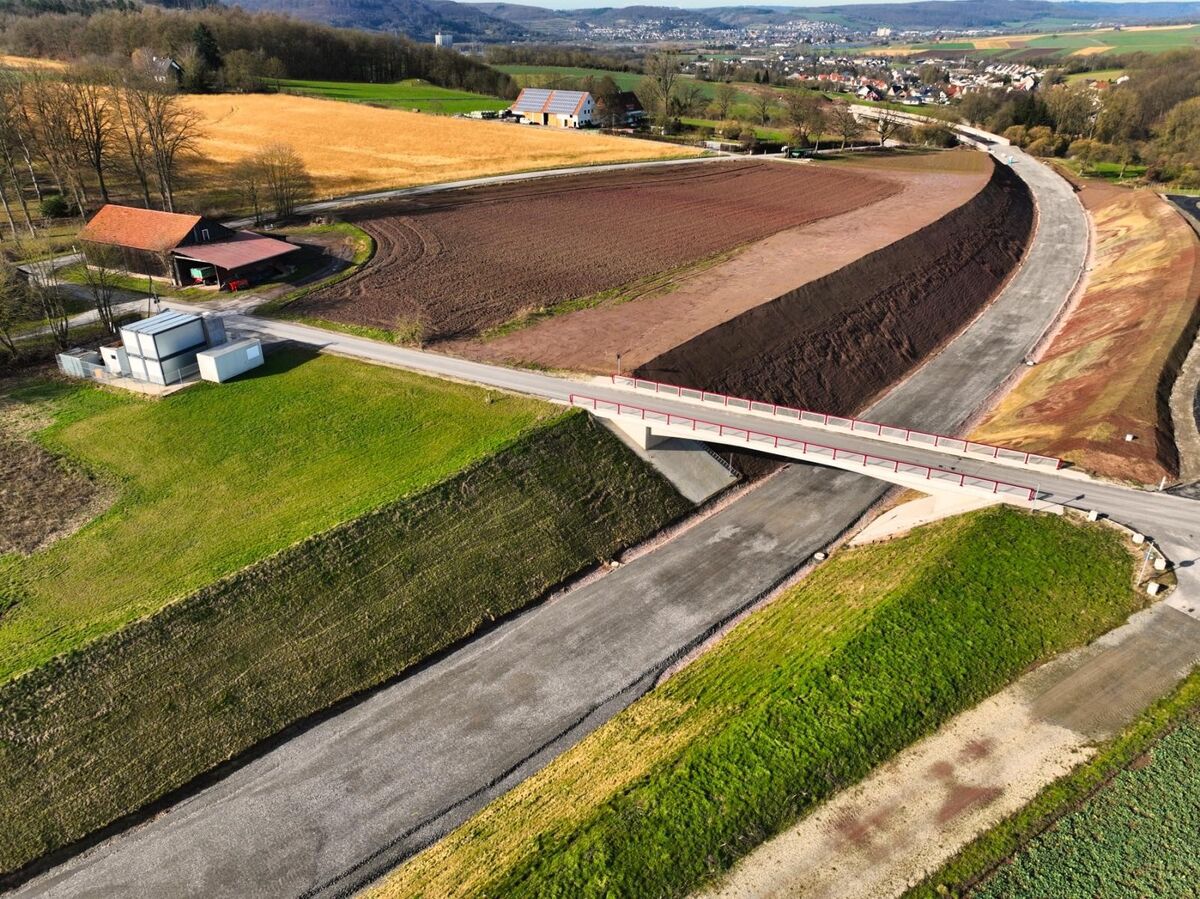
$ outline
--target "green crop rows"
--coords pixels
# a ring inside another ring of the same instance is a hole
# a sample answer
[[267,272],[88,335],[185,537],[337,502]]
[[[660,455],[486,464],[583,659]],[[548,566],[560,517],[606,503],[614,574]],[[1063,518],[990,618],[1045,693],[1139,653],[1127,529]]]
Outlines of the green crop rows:
[[307,715],[389,678],[493,621],[536,600],[556,584],[652,533],[688,508],[685,500],[614,438],[582,414],[568,414],[434,487],[310,538],[0,687],[0,803],[6,823],[0,830],[0,871],[11,870],[145,805]]

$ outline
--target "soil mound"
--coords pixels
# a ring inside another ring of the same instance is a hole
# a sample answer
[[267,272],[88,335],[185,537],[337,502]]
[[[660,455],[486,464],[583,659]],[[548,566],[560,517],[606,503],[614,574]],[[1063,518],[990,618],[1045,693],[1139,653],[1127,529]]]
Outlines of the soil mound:
[[882,391],[899,380],[969,322],[994,295],[1019,262],[1032,231],[1035,207],[1026,186],[1005,166],[996,166],[986,186],[970,200],[939,220],[832,273],[756,307],[664,353],[636,371],[643,377],[839,414],[853,413]]
[[425,341],[472,336],[527,311],[544,309],[699,260],[781,231],[873,203],[901,190],[897,182],[858,171],[835,171],[774,163],[740,161],[599,173],[452,192],[358,210],[345,217],[370,233],[377,243],[377,258],[358,275],[288,307],[302,315],[386,329],[419,327]]

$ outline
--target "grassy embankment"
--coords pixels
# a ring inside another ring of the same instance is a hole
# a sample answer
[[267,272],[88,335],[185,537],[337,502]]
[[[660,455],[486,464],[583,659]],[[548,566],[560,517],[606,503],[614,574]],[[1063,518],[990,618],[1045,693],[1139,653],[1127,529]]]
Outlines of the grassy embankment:
[[[325,357],[289,369],[299,358],[277,355],[264,375],[190,391],[158,403],[124,402],[97,390],[73,388],[58,398],[53,443],[120,477],[121,495],[112,511],[88,528],[29,558],[7,557],[6,574],[31,590],[4,619],[5,673],[40,662],[37,668],[0,686],[0,800],[7,824],[0,832],[0,871],[11,870],[139,808],[305,717],[385,680],[545,594],[553,586],[653,532],[687,509],[687,502],[616,440],[581,414],[552,415],[540,404]],[[70,646],[75,650],[46,662],[49,651]]]
[[685,895],[842,787],[857,781],[889,756],[1038,663],[1117,625],[1141,603],[1132,584],[1133,560],[1115,532],[1051,517],[994,508],[923,528],[891,543],[843,551],[783,596],[736,627],[714,649],[385,880],[372,896]]
[[496,97],[440,87],[419,79],[410,79],[393,83],[339,82],[285,79],[277,82],[278,88],[287,93],[391,107],[417,112],[450,115],[480,110],[500,110],[508,108],[510,102]]
[[[975,439],[1030,448],[1064,458],[1087,469],[1118,478],[1154,483],[1178,473],[1178,454],[1173,441],[1169,402],[1170,388],[1190,344],[1200,289],[1200,243],[1184,219],[1154,193],[1089,188],[1082,193],[1095,227],[1094,260],[1085,291],[1036,367],[1028,368],[1012,390],[974,432]],[[1135,441],[1123,440],[1131,432]]]
[[1189,896],[1200,879],[1200,869],[1194,847],[1199,830],[1194,799],[1200,791],[1200,769],[1193,762],[1200,749],[1200,674],[1198,670],[1144,713],[1086,763],[1054,783],[1021,810],[974,840],[941,869],[906,894],[906,899],[933,899],[937,897],[1080,896]]
[[[275,355],[264,368],[227,385],[200,385],[156,403],[76,385],[61,390],[52,402],[56,422],[40,435],[45,445],[119,488],[120,496],[107,514],[72,536],[30,557],[0,557],[0,594],[16,603],[0,620],[0,682],[156,610],[171,601],[311,535],[432,484],[504,446],[552,413],[542,404],[329,357],[311,359],[292,353]],[[24,391],[9,398],[21,402]]]

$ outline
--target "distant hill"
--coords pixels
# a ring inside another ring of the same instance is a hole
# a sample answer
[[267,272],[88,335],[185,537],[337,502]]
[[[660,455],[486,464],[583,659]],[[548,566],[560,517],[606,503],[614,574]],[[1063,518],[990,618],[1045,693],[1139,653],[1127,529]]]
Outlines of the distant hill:
[[514,22],[491,16],[477,6],[445,0],[234,0],[233,4],[252,11],[267,11],[287,14],[301,19],[338,26],[401,33],[417,41],[430,42],[439,30],[452,34],[456,40],[500,41],[527,40],[536,37],[529,30]]
[[[664,6],[602,7],[578,10],[553,10],[530,5],[501,2],[464,3],[453,0],[226,0],[247,9],[280,12],[303,19],[341,26],[400,32],[418,41],[429,41],[438,30],[450,32],[459,40],[499,42],[561,38],[584,26],[642,25],[657,21],[666,27],[725,29],[806,19],[831,21],[860,31],[889,26],[897,29],[1056,28],[1100,22],[1141,23],[1200,21],[1200,2],[1109,2],[1030,0],[923,0],[919,2],[809,7],[757,5],[686,9]],[[115,0],[22,0],[38,4],[111,2]],[[0,0],[1,7],[15,0]]]
[[496,2],[471,4],[493,17],[549,34],[577,24],[608,25],[629,22],[665,21],[700,27],[741,27],[757,24],[778,24],[798,19],[831,21],[858,29],[889,27],[901,29],[953,29],[1027,27],[1062,27],[1071,23],[1200,21],[1200,2],[1051,2],[1047,0],[923,0],[919,2],[807,7],[769,5],[724,6],[694,10],[655,6],[605,7],[577,10],[553,11],[527,5]]

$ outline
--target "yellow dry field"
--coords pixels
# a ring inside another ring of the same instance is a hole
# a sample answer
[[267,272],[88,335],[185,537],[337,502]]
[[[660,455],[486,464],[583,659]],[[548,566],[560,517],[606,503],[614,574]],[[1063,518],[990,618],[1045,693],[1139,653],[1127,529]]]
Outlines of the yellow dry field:
[[[1016,385],[972,435],[975,439],[1057,455],[1086,469],[1112,477],[1149,483],[1177,474],[1177,455],[1160,383],[1165,371],[1179,365],[1186,350],[1180,343],[1200,299],[1200,243],[1190,228],[1168,203],[1149,191],[1136,192],[1112,187],[1089,187],[1082,193],[1095,227],[1094,264],[1084,293],[1039,363],[1026,371]],[[1127,443],[1125,434],[1133,434],[1136,439]]]
[[186,101],[204,117],[197,148],[202,158],[216,164],[234,163],[275,141],[291,144],[302,156],[322,197],[370,190],[401,187],[557,167],[693,156],[697,151],[661,143],[565,130],[436,116],[321,99],[278,94],[189,96]]
[[0,66],[19,69],[44,69],[58,71],[66,69],[68,65],[63,61],[0,54]]

